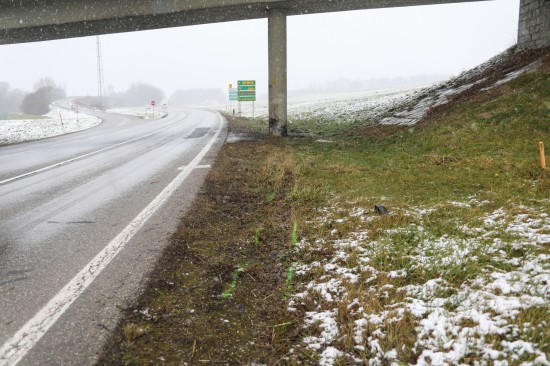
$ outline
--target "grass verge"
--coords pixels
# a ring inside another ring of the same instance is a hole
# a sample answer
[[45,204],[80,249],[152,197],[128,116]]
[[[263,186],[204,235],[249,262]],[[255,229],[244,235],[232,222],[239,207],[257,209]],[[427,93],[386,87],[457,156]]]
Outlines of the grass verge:
[[[294,180],[296,164],[292,153],[287,153],[282,140],[261,139],[254,141],[244,141],[224,145],[192,209],[184,219],[170,246],[158,264],[152,281],[136,306],[127,312],[127,316],[99,364],[247,364],[253,361],[274,364],[288,341],[277,336],[287,327],[279,325],[290,322],[285,310],[285,272],[290,262],[289,244],[292,228],[289,193]],[[247,133],[246,124],[232,124],[232,131]]]
[[[356,135],[325,140],[289,140],[298,162],[296,180],[291,195],[294,220],[300,224],[301,239],[296,252],[298,264],[293,281],[295,293],[290,298],[288,311],[301,320],[300,339],[286,356],[289,364],[307,363],[329,365],[373,363],[424,364],[489,364],[496,361],[517,364],[524,362],[545,363],[549,358],[550,334],[545,327],[550,323],[550,264],[550,172],[538,166],[538,141],[550,141],[550,72],[546,71],[524,76],[495,90],[493,99],[480,95],[435,114],[422,124],[413,127],[369,126],[356,131]],[[374,210],[374,204],[382,204],[389,209],[390,215],[379,215]]]
[[[433,115],[416,127],[370,126],[323,140],[311,138],[276,139],[264,138],[225,145],[195,204],[158,267],[156,279],[123,324],[116,343],[100,363],[153,364],[216,364],[361,364],[370,361],[381,364],[449,364],[545,362],[550,358],[550,304],[548,284],[550,280],[550,172],[538,168],[538,141],[550,141],[550,73],[548,68],[499,87],[491,98],[481,95]],[[256,120],[238,119],[231,125],[235,132],[246,134],[260,129]],[[390,215],[375,214],[374,204],[382,204],[389,209]],[[231,296],[220,296],[231,287]]]

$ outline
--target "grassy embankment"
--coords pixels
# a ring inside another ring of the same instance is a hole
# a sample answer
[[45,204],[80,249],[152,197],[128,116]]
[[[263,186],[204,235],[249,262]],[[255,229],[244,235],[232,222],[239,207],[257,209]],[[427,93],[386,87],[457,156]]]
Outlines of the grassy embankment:
[[[456,363],[491,359],[486,350],[494,350],[493,357],[515,364],[550,355],[550,319],[548,289],[541,281],[548,276],[550,193],[550,171],[538,167],[538,141],[545,141],[550,148],[550,72],[527,75],[499,88],[494,98],[478,97],[452,107],[416,127],[366,127],[350,133],[341,126],[331,126],[331,142],[318,142],[315,138],[261,139],[225,145],[192,212],[184,220],[172,246],[161,263],[156,281],[123,326],[119,346],[106,359],[136,364],[193,364],[221,362],[244,365],[256,360],[271,364],[317,363],[320,358],[339,364],[376,358],[383,362],[395,360],[401,363],[433,362],[456,355]],[[233,125],[234,130],[258,129],[254,121],[238,120]],[[391,213],[382,217],[372,211],[375,204],[384,204]],[[518,341],[528,342],[536,351],[521,350]],[[454,346],[466,345],[463,354]],[[490,321],[494,331],[483,328]],[[507,301],[502,310],[497,303]]]
[[49,117],[47,117],[38,115],[34,115],[19,113],[6,113],[4,114],[0,113],[0,120],[21,120],[40,119],[44,119]]

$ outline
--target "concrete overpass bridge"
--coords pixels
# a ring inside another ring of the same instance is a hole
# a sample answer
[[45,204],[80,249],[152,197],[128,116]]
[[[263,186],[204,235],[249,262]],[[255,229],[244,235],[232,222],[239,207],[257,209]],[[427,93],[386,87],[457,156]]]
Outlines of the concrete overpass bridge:
[[[481,1],[485,0],[79,0],[0,0],[0,45],[115,33],[240,20],[268,18],[269,66],[269,115],[270,131],[277,135],[287,135],[287,45],[286,18],[290,15],[308,14],[367,9]],[[518,46],[525,49],[550,46],[550,0],[521,0],[519,15]]]

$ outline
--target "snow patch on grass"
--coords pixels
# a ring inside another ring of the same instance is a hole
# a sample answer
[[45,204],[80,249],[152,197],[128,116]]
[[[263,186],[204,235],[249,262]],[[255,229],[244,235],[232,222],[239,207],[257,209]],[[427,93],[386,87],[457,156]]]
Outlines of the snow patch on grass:
[[[468,233],[464,235],[434,235],[428,226],[415,225],[394,229],[376,237],[367,229],[349,234],[344,238],[318,239],[312,242],[303,239],[296,248],[303,253],[327,253],[318,260],[297,266],[296,276],[307,280],[289,300],[288,311],[304,313],[304,347],[319,354],[320,365],[333,365],[337,360],[372,365],[406,363],[419,365],[500,364],[550,365],[548,358],[549,340],[547,330],[550,326],[550,256],[547,249],[550,242],[550,222],[547,213],[521,206],[522,213],[513,214],[502,208],[483,214],[478,227],[472,229],[463,223],[457,224]],[[343,215],[334,214],[341,209],[326,208],[324,216],[312,222],[332,226],[344,225],[346,220],[368,214],[365,208],[355,208]],[[423,217],[443,208],[416,208],[402,211],[422,221]],[[471,198],[468,202],[450,202],[458,209],[483,206],[488,203]],[[531,323],[527,314],[540,310],[543,315],[537,323]],[[364,223],[373,222],[366,215]]]

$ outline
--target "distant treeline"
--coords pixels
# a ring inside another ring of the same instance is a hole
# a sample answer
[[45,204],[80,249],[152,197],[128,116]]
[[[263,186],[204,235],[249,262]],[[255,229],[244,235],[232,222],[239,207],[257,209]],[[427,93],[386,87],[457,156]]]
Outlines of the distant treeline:
[[[21,113],[41,115],[49,112],[49,104],[57,100],[66,98],[65,88],[58,85],[50,78],[42,78],[35,84],[32,92],[25,92],[21,90],[11,88],[8,82],[0,82],[0,118],[5,118],[11,113]],[[158,105],[166,102],[165,95],[162,89],[147,83],[137,82],[131,84],[127,90],[122,92],[111,92],[100,100],[97,96],[84,96],[75,98],[75,104],[90,108],[98,108],[102,109],[124,107],[136,107],[148,105],[154,100]],[[190,89],[175,91],[169,99],[169,103],[179,105],[209,105],[224,104],[226,97],[221,89]]]
[[0,82],[0,118],[6,118],[9,113],[21,112],[21,104],[24,98],[26,93],[18,89],[12,89],[8,82]]
[[77,105],[89,108],[97,108],[102,109],[126,107],[141,107],[146,105],[150,105],[151,101],[155,101],[159,106],[164,100],[164,92],[159,88],[150,84],[141,82],[137,82],[131,84],[127,90],[123,92],[111,92],[100,100],[100,98],[96,96],[87,96],[75,97],[74,101]]
[[65,89],[61,86],[57,85],[51,78],[41,78],[34,86],[33,91],[29,93],[16,89],[11,88],[8,82],[0,82],[0,118],[4,118],[11,113],[17,113],[22,112],[27,114],[40,115],[47,113],[49,110],[49,104],[56,100],[62,99],[66,97]]

